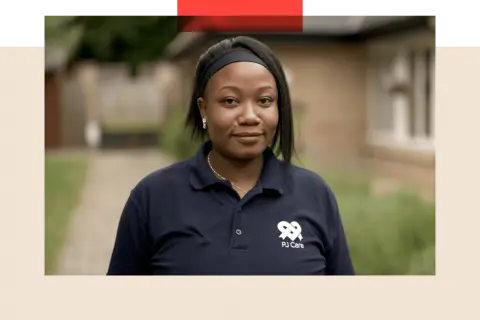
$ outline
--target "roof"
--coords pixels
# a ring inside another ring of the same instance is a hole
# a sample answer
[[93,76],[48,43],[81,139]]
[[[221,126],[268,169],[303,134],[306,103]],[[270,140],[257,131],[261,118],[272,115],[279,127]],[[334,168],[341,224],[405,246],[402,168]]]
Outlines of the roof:
[[412,18],[408,16],[328,16],[322,17],[312,16],[308,16],[304,18],[303,26],[304,32],[319,32],[340,35],[350,35],[371,29],[377,27],[381,27],[384,25],[404,21]]
[[[251,23],[255,17],[196,17],[182,30],[200,30],[196,32],[180,32],[174,40],[167,46],[167,53],[170,57],[174,58],[184,53],[189,49],[199,44],[212,35],[221,36],[237,35],[246,33],[258,36],[262,35],[279,40],[289,38],[289,41],[304,41],[308,39],[314,40],[327,39],[345,40],[350,41],[354,39],[361,39],[379,32],[388,32],[411,26],[422,24],[426,24],[428,17],[418,16],[306,16],[301,18],[300,26],[301,32],[297,31],[280,30],[277,24],[270,22],[266,28],[272,28],[278,32],[270,32],[273,30],[252,32]],[[277,17],[285,22],[287,18],[291,20],[299,17]],[[237,27],[238,32],[230,32]],[[196,27],[192,29],[192,24]],[[229,30],[228,32],[220,30]]]

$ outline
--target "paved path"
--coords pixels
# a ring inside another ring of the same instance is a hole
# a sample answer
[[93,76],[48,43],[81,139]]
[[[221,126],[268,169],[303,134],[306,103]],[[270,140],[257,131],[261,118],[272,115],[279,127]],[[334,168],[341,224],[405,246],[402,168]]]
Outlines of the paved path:
[[120,215],[130,191],[140,179],[149,173],[172,162],[168,157],[156,151],[112,151],[93,153],[91,160],[82,202],[74,213],[68,239],[59,261],[58,274],[67,275],[105,275],[108,265]]

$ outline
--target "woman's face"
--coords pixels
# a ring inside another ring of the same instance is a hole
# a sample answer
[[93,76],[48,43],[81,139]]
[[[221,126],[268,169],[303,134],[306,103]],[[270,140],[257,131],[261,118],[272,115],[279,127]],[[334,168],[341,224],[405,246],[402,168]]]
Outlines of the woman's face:
[[278,94],[274,76],[264,67],[258,64],[249,62],[236,62],[226,66],[213,75],[206,86],[204,97],[199,99],[199,105],[202,116],[207,118],[207,129],[215,149],[219,151],[225,156],[240,160],[248,160],[259,156],[271,144],[278,125]]

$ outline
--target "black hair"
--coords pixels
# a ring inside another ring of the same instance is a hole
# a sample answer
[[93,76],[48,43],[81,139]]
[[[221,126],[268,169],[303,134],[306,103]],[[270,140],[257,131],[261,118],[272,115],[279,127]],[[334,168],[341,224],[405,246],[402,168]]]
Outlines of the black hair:
[[213,45],[202,54],[199,59],[196,68],[194,80],[194,86],[191,98],[190,104],[185,123],[187,127],[191,127],[193,139],[199,138],[204,139],[207,131],[203,129],[202,118],[197,102],[199,97],[203,97],[206,84],[203,77],[208,66],[221,55],[233,48],[243,48],[250,51],[264,61],[276,80],[278,95],[278,103],[279,119],[277,129],[272,142],[272,146],[277,155],[281,153],[284,162],[290,164],[294,151],[294,139],[293,118],[290,95],[285,74],[281,64],[271,49],[263,43],[250,37],[242,36],[225,39]]

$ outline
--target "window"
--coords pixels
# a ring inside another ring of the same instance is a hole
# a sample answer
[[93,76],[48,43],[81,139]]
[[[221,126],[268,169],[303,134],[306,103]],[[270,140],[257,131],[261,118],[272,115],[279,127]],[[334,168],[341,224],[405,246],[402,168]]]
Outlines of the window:
[[[369,63],[368,75],[369,109],[369,134],[372,144],[381,144],[404,148],[430,151],[434,151],[434,139],[435,135],[434,120],[435,105],[434,96],[435,58],[433,45],[401,50],[385,52],[379,54],[371,55]],[[399,73],[404,74],[406,80],[399,90],[392,90],[395,79],[398,79]]]

